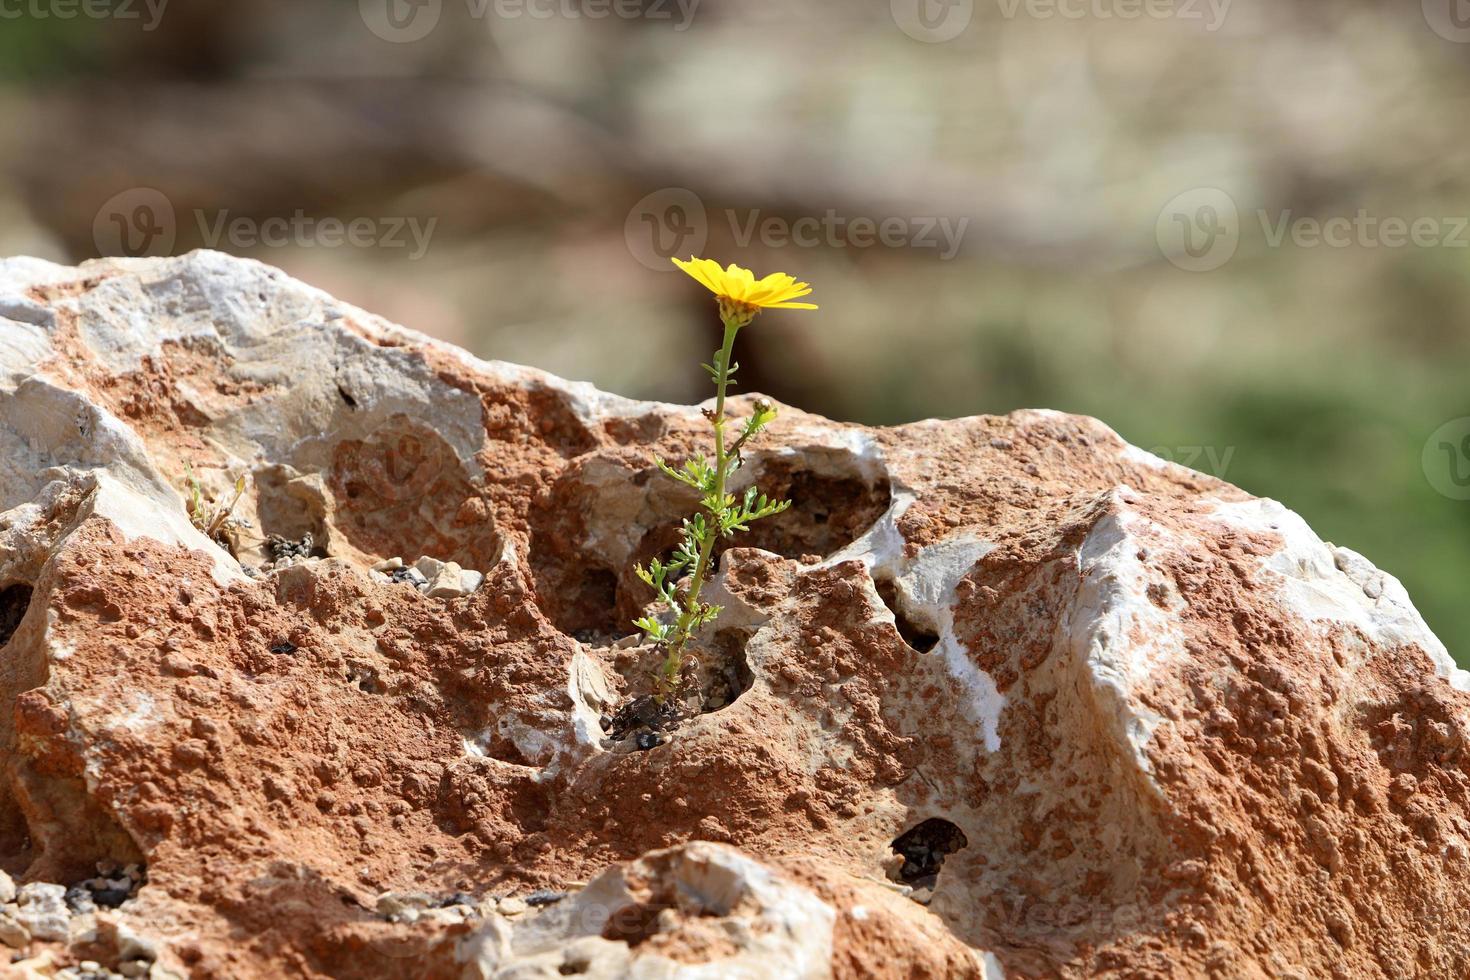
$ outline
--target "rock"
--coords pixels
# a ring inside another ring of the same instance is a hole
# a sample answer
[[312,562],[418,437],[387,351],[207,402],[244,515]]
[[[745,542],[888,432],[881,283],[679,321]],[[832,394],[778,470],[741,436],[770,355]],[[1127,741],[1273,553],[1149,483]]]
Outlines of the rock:
[[457,598],[465,594],[462,585],[463,570],[457,563],[450,562],[442,564],[431,579],[426,594],[431,598]]
[[386,893],[377,899],[375,907],[378,914],[393,921],[410,922],[416,921],[424,911],[434,906],[433,898],[425,893]]
[[520,915],[528,911],[530,907],[526,900],[514,896],[499,899],[495,909],[503,916],[515,916]]
[[[732,542],[707,593],[725,612],[697,645],[695,712],[609,740],[604,725],[646,694],[656,652],[625,638],[648,596],[630,569],[665,548],[690,502],[652,463],[705,444],[699,409],[626,400],[525,368],[486,362],[392,325],[256,263],[200,251],[180,258],[96,261],[75,270],[29,260],[0,261],[0,620],[7,625],[0,690],[5,824],[31,839],[29,879],[74,883],[99,860],[135,899],[87,918],[159,937],[150,976],[465,975],[756,976],[1470,976],[1470,806],[1464,779],[1470,681],[1424,624],[1400,584],[1357,553],[1325,543],[1287,508],[1138,451],[1096,420],[1041,411],[866,429],[784,409],[735,480],[796,503]],[[248,476],[236,515],[256,530],[328,555],[247,576],[235,556],[189,524],[183,493],[191,468],[215,501]],[[16,923],[64,942],[64,887],[29,883],[17,895]],[[513,896],[469,910],[429,900],[464,889]],[[79,938],[63,963],[96,956]],[[518,896],[567,893],[542,906]]]
[[66,901],[66,888],[57,884],[33,882],[21,886],[17,894],[15,918],[33,938],[49,941],[66,941],[69,936],[70,913]]
[[0,870],[0,905],[8,904],[14,901],[16,897],[16,888],[11,876]]
[[27,928],[8,911],[0,911],[0,943],[15,949],[23,949],[30,943],[31,936]]

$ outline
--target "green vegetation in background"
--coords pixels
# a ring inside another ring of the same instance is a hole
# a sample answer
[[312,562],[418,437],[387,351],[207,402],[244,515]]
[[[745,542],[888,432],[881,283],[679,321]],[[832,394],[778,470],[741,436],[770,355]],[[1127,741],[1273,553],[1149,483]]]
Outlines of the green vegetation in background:
[[1423,344],[1402,332],[1384,333],[1360,348],[1334,342],[1329,330],[1298,330],[1290,342],[1299,348],[1291,357],[1212,359],[1202,369],[1161,371],[1145,357],[1132,361],[1127,354],[1080,343],[1060,324],[1017,319],[983,319],[967,338],[968,350],[946,350],[945,357],[966,360],[976,380],[964,385],[917,384],[937,371],[932,348],[890,351],[871,382],[846,389],[864,393],[861,402],[834,397],[833,414],[875,424],[893,424],[926,417],[1005,413],[1020,407],[1044,407],[1098,417],[1138,446],[1212,473],[1257,495],[1276,499],[1301,515],[1323,539],[1359,552],[1402,581],[1419,611],[1462,666],[1470,667],[1470,605],[1465,599],[1470,572],[1470,503],[1446,499],[1429,484],[1420,461],[1426,440],[1445,421],[1470,415],[1462,359],[1444,354],[1453,344],[1444,337]]
[[54,17],[42,18],[26,16],[13,19],[0,19],[0,83],[45,81],[91,73],[101,60],[106,29],[110,22],[104,19],[77,17],[65,20]]

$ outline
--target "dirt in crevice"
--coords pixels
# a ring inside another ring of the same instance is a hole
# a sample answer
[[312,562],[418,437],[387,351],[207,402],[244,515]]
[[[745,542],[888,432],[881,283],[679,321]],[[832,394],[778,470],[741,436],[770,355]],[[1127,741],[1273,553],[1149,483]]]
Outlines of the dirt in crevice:
[[603,733],[613,746],[647,751],[663,744],[683,723],[695,718],[727,709],[751,688],[754,680],[744,650],[752,631],[734,628],[717,631],[707,644],[691,644],[687,652],[681,688],[661,703],[652,694],[653,678],[665,654],[655,647],[630,649],[612,657],[612,667],[622,677],[626,693],[618,705],[602,716]]

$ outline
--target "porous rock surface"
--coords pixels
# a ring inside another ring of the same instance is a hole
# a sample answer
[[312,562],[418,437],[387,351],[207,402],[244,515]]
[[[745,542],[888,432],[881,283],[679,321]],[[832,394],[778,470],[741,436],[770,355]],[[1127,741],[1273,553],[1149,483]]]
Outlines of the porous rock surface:
[[[510,364],[483,362],[334,300],[261,264],[197,252],[174,260],[104,260],[73,269],[18,258],[0,264],[0,865],[20,882],[72,886],[108,868],[140,868],[141,886],[93,909],[84,901],[31,936],[14,901],[1,916],[17,974],[238,978],[275,977],[1441,977],[1470,975],[1470,830],[1464,757],[1469,685],[1394,580],[1351,551],[1324,543],[1288,509],[1137,451],[1097,421],[1040,410],[872,430],[784,409],[740,476],[797,503],[723,552],[713,592],[727,611],[698,651],[702,671],[723,676],[724,692],[650,751],[603,737],[609,714],[646,689],[654,654],[625,637],[649,598],[630,566],[667,548],[692,501],[652,464],[700,450],[707,428],[697,409],[631,401]],[[247,476],[230,542],[207,539],[188,519],[189,471],[216,502]],[[390,578],[422,558],[459,567],[447,592]]]

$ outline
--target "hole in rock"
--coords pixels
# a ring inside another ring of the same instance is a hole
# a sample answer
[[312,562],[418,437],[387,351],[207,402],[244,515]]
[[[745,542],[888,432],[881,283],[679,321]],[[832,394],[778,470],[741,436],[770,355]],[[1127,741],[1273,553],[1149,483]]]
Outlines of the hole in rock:
[[[631,572],[635,564],[668,557],[679,542],[681,521],[698,510],[697,495],[656,472],[641,452],[609,452],[581,458],[559,477],[546,501],[531,514],[532,530],[528,559],[535,579],[537,601],[550,620],[565,634],[585,633],[584,642],[609,642],[632,633],[631,621],[641,615],[653,592]],[[825,556],[842,549],[866,533],[891,506],[891,489],[887,480],[865,478],[859,460],[848,452],[813,450],[801,458],[751,457],[732,490],[738,497],[751,485],[772,499],[791,499],[792,507],[718,543],[715,558],[731,547],[757,548],[793,559]]]
[[612,714],[602,719],[602,728],[611,741],[641,750],[655,748],[666,740],[665,735],[690,718],[723,710],[734,703],[753,686],[754,676],[749,666],[745,650],[751,630],[730,628],[718,631],[707,643],[691,645],[686,663],[684,688],[660,706],[649,691],[652,678],[663,657],[661,652],[653,650],[630,651],[613,666],[630,682],[630,694]]
[[941,818],[930,818],[916,825],[895,839],[891,846],[892,852],[903,858],[902,862],[890,876],[893,880],[913,886],[916,890],[933,889],[947,856],[969,846],[966,836],[955,823]]
[[694,894],[678,893],[671,885],[656,889],[636,904],[622,907],[613,913],[602,931],[602,938],[625,943],[634,949],[664,931],[669,919],[686,920],[717,918],[722,915],[719,911],[702,906]]
[[875,583],[877,593],[885,605],[893,614],[898,632],[905,643],[918,652],[923,653],[931,651],[938,643],[938,636],[913,621],[905,614],[899,601],[896,584],[891,580],[885,579]]
[[601,640],[610,640],[619,635],[615,610],[618,587],[618,576],[609,569],[600,567],[584,567],[575,570],[561,583],[559,598],[552,610],[551,618],[559,630],[585,643],[596,643]]
[[761,492],[773,499],[789,499],[794,503],[786,512],[752,524],[750,531],[739,534],[725,543],[727,547],[754,547],[794,559],[809,555],[827,556],[844,548],[868,531],[888,509],[891,501],[891,488],[886,480],[873,484],[855,475],[835,475],[801,468],[784,460],[768,460],[756,467],[753,482]]
[[754,677],[748,663],[745,648],[751,634],[748,630],[726,629],[716,633],[712,644],[714,656],[700,658],[697,669],[701,677],[700,689],[703,698],[699,713],[712,713],[730,706],[753,686]]
[[13,583],[0,588],[0,647],[6,645],[14,635],[28,610],[33,593],[32,587],[24,583]]
[[431,427],[419,420],[400,415],[390,418],[363,440],[343,440],[334,446],[330,470],[324,474],[325,488],[335,506],[329,526],[303,527],[309,512],[292,511],[293,501],[283,501],[278,515],[261,514],[264,528],[294,539],[311,530],[317,542],[345,543],[365,555],[380,559],[399,557],[410,563],[425,555],[483,572],[499,561],[503,543],[484,502],[452,445]]

